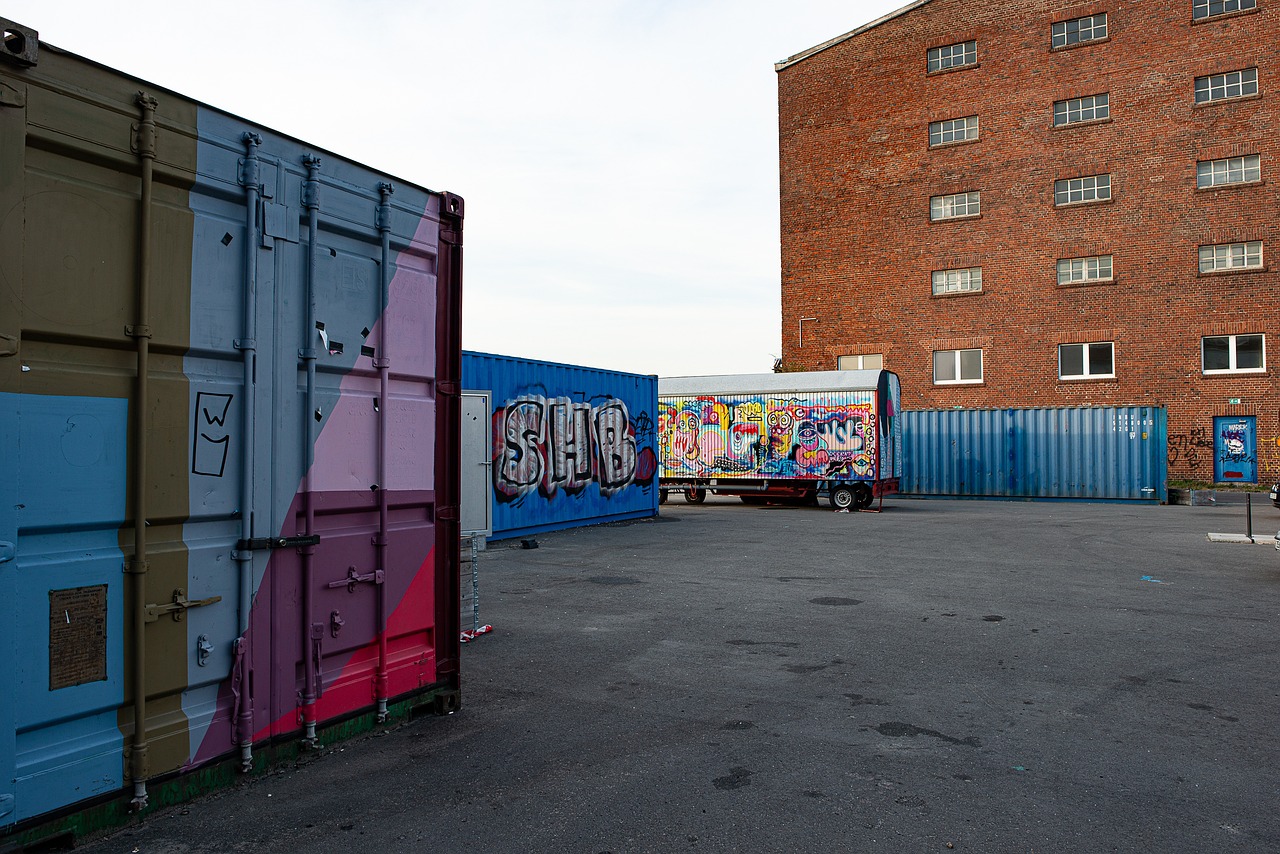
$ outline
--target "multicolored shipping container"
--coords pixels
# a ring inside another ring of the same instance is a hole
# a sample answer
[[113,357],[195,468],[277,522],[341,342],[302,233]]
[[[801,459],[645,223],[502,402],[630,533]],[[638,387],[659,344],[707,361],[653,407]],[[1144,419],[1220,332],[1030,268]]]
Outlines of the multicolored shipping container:
[[492,538],[502,539],[577,526],[657,515],[657,453],[654,414],[657,409],[657,377],[469,351],[462,354],[463,389],[490,393],[492,452],[488,460],[465,460],[464,465],[487,467],[492,493]]
[[458,475],[462,198],[416,186],[40,42],[36,33],[5,20],[4,53],[0,56],[0,620],[0,841],[72,810],[146,807],[165,781],[230,761],[245,771],[259,765],[264,745],[299,740],[310,745],[333,722],[385,718],[426,702],[452,708],[458,698]]
[[701,503],[708,493],[740,496],[745,503],[759,503],[772,498],[812,503],[825,494],[835,509],[868,508],[875,498],[897,491],[902,462],[900,407],[901,393],[897,374],[881,370],[866,370],[661,378],[659,382],[659,431],[662,466],[662,491],[680,491],[690,503]]
[[1160,406],[1003,409],[907,410],[903,415],[906,460],[901,492],[922,496],[1028,499],[1073,499],[1164,502],[1167,496],[1167,412]]

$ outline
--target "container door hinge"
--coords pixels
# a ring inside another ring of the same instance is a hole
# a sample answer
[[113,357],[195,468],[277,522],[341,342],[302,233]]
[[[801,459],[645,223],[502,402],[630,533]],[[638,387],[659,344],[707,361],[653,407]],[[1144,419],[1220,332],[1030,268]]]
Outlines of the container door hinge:
[[21,108],[25,106],[25,93],[21,90],[0,82],[0,106]]
[[0,357],[17,355],[18,351],[18,338],[15,336],[0,334]]
[[173,591],[172,602],[161,605],[147,605],[145,611],[145,622],[156,622],[162,614],[169,613],[175,622],[181,622],[189,608],[206,606],[222,601],[222,596],[215,596],[199,600],[188,600],[183,589],[177,589]]
[[7,794],[0,794],[0,817],[6,816],[12,813],[14,808],[14,795],[5,793]]
[[10,542],[0,542],[0,563],[5,563],[13,560],[16,555],[16,547],[14,543]]

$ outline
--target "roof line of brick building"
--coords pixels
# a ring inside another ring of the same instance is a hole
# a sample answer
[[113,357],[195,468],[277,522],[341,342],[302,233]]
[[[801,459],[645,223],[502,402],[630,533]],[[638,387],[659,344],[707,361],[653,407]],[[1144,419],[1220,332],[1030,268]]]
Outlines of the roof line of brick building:
[[808,58],[892,19],[905,14],[910,11],[931,1],[929,0],[916,0],[907,5],[886,14],[862,26],[780,61],[775,63],[775,72],[781,71]]

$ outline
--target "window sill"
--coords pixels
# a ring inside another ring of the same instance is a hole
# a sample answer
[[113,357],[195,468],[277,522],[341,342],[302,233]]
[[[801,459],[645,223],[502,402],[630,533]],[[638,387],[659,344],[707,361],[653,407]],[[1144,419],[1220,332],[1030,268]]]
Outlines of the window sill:
[[985,293],[982,289],[977,290],[961,291],[942,293],[931,293],[931,299],[947,299],[960,297],[981,296]]
[[1112,122],[1112,118],[1110,116],[1100,119],[1093,119],[1066,123],[1061,125],[1055,124],[1051,126],[1051,130],[1056,131],[1062,131],[1108,124]]
[[1271,372],[1267,369],[1250,369],[1248,370],[1226,370],[1210,372],[1202,371],[1201,375],[1203,379],[1230,379],[1251,378],[1271,378]]
[[1098,45],[1110,42],[1111,38],[1109,36],[1096,39],[1091,39],[1061,46],[1051,47],[1051,53],[1059,53],[1076,49]]
[[1109,205],[1114,203],[1114,197],[1103,199],[1096,199],[1065,203],[1059,204],[1055,202],[1054,208],[1058,210],[1062,210],[1093,206],[1102,206]]
[[980,220],[982,217],[982,213],[969,215],[948,217],[937,219],[930,218],[930,224],[936,224],[948,223],[960,221]]
[[1251,181],[1228,183],[1203,187],[1198,186],[1195,188],[1197,193],[1207,193],[1215,191],[1229,191],[1260,186],[1265,184],[1266,180]]
[[976,387],[985,386],[985,380],[979,380],[977,381],[948,381],[942,382],[934,381],[933,386],[943,388],[954,387],[965,387],[969,388]]
[[1261,99],[1262,92],[1252,94],[1230,97],[1226,97],[1200,102],[1193,102],[1192,109],[1202,109],[1237,103],[1253,101]]
[[929,144],[927,149],[931,150],[944,149],[976,143],[981,139],[976,137],[972,139],[957,140],[945,142]]
[[949,67],[925,72],[928,79],[929,78],[935,77],[957,72],[980,68],[981,62],[974,62],[974,63]]
[[1090,288],[1089,287],[1111,286],[1116,284],[1116,280],[1114,277],[1109,279],[1103,279],[1083,280],[1068,282],[1056,282],[1055,287],[1063,289]]
[[1072,377],[1059,377],[1058,382],[1065,384],[1077,384],[1082,383],[1105,384],[1118,384],[1119,380],[1113,374],[1108,376]]
[[1257,13],[1261,10],[1257,6],[1256,8],[1226,12],[1215,15],[1198,18],[1193,18],[1191,21],[1192,26],[1220,21],[1226,19],[1239,17]]
[[1244,275],[1269,272],[1269,266],[1265,264],[1257,267],[1236,268],[1208,271],[1197,271],[1197,277],[1210,278],[1226,276]]

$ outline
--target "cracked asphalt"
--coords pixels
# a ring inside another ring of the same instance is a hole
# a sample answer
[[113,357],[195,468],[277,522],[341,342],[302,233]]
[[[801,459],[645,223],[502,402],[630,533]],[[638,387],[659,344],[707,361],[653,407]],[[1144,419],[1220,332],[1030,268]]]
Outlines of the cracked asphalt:
[[[79,848],[86,852],[368,851],[577,852],[1280,851],[1280,654],[1280,553],[1269,546],[1209,543],[1206,532],[1244,532],[1244,508],[888,499],[883,513],[836,513],[824,508],[754,507],[715,497],[699,507],[672,500],[657,519],[538,535],[537,550],[499,541],[480,554],[480,617],[495,630],[463,648],[462,711],[326,746],[319,755],[174,808]],[[1280,510],[1254,507],[1254,531],[1280,528]]]

